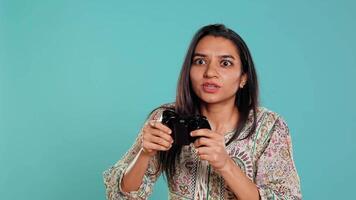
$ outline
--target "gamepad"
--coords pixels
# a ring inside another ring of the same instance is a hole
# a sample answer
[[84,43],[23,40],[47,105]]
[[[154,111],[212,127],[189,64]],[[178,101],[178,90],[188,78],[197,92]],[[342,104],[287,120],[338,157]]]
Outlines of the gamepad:
[[175,145],[188,145],[196,140],[199,137],[194,137],[190,136],[190,132],[199,129],[211,129],[210,125],[206,117],[201,115],[197,115],[185,117],[178,115],[175,111],[169,109],[165,110],[164,110],[162,114],[162,118],[161,122],[172,130],[172,137]]

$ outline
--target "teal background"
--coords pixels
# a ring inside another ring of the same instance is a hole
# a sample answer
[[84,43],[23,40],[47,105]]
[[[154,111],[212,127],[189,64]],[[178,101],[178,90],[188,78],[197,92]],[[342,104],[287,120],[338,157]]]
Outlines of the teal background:
[[[291,130],[295,161],[301,180],[304,199],[352,199],[354,195],[356,154],[355,116],[356,34],[356,3],[352,1],[320,0],[278,1],[131,1],[80,1],[0,0],[0,199],[49,199],[53,200],[72,199],[105,199],[102,172],[117,161],[131,146],[148,113],[158,105],[174,100],[178,75],[188,43],[197,29],[206,24],[221,22],[238,32],[246,41],[255,60],[260,80],[262,105],[282,115],[286,120]],[[167,189],[162,177],[155,186],[151,199],[167,199]]]

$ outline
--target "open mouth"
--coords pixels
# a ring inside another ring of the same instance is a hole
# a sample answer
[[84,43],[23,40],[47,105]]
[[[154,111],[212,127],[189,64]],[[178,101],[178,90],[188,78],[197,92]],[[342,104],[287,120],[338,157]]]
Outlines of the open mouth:
[[203,91],[204,91],[208,93],[214,93],[218,91],[220,87],[218,85],[206,83],[207,84],[203,84]]

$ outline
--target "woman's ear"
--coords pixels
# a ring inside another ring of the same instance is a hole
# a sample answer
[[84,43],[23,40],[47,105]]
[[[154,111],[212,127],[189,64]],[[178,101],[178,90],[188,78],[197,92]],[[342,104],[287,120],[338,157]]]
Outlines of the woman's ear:
[[247,74],[245,73],[243,73],[241,77],[240,88],[243,88],[245,85],[247,81]]

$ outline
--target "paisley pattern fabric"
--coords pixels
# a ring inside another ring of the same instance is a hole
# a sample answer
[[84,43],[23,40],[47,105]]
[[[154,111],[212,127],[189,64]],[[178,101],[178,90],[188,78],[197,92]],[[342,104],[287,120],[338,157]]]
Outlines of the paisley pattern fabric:
[[[257,113],[257,129],[251,136],[242,140],[252,127],[253,116],[251,111],[248,120],[239,137],[228,145],[226,149],[231,158],[250,180],[254,182],[258,189],[262,200],[273,199],[301,199],[300,180],[293,159],[291,137],[286,123],[281,116],[263,107],[259,107]],[[176,170],[177,172],[173,179],[168,181],[169,195],[168,199],[175,200],[181,200],[204,199],[216,200],[235,199],[234,195],[225,183],[223,178],[211,168],[206,161],[201,161],[197,155],[193,144],[182,148],[180,162],[177,166]],[[162,172],[157,171],[158,165],[157,157],[153,157],[150,162],[141,185],[137,191],[129,192],[123,192],[120,187],[124,172],[140,150],[141,146],[141,130],[135,142],[129,151],[124,155],[122,159],[108,169],[103,173],[106,190],[106,195],[108,200],[130,199],[147,199],[152,192],[153,186],[155,182]],[[152,119],[159,119],[164,109],[160,108],[153,113],[145,123]],[[227,141],[234,135],[232,131],[225,134],[225,141]],[[173,103],[164,105],[174,107]]]

